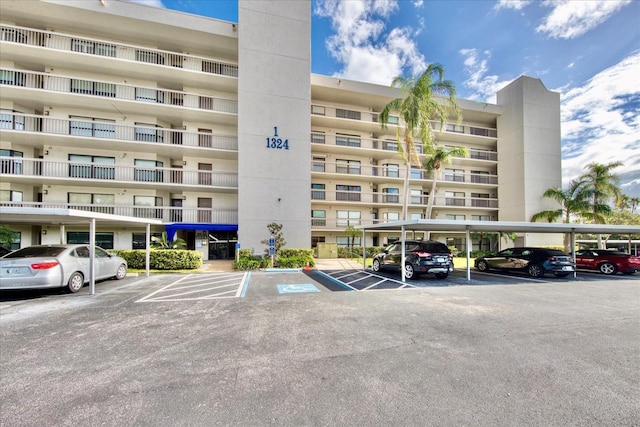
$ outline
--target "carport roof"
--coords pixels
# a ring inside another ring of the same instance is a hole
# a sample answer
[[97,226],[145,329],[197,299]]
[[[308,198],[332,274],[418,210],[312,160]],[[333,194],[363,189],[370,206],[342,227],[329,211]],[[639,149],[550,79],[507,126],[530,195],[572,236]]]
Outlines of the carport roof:
[[96,225],[111,225],[115,224],[133,226],[148,225],[162,225],[162,221],[155,219],[138,218],[87,211],[71,209],[57,208],[40,208],[18,207],[0,207],[0,218],[4,224],[13,223],[48,225],[68,225],[79,224],[86,225],[91,219],[95,219]]
[[437,231],[460,232],[501,232],[544,233],[566,233],[609,234],[640,234],[640,226],[626,225],[583,224],[547,223],[525,222],[491,221],[468,221],[446,220],[409,220],[403,221],[355,226],[355,228],[369,231],[398,230],[402,228],[413,231]]

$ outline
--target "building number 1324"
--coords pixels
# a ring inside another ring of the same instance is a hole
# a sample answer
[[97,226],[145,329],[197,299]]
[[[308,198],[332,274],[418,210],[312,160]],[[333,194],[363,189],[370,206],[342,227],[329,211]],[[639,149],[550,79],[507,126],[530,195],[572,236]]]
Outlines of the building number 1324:
[[277,125],[274,129],[274,136],[270,137],[266,137],[266,148],[271,149],[283,149],[288,150],[289,146],[288,139],[283,139],[278,136],[278,130]]

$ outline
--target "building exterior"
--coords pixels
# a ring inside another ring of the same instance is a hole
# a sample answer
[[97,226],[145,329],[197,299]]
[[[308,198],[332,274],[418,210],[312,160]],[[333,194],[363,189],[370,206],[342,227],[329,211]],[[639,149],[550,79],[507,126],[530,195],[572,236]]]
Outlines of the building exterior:
[[[4,206],[63,207],[162,220],[152,231],[176,233],[208,259],[233,257],[237,246],[263,253],[268,223],[282,224],[287,247],[311,247],[320,242],[346,244],[346,226],[401,219],[404,165],[397,151],[396,132],[401,123],[393,116],[387,129],[381,128],[377,115],[388,101],[402,95],[393,88],[310,74],[310,2],[240,1],[238,24],[114,0],[83,1],[45,0],[34,2],[3,0],[0,4],[0,203]],[[453,120],[437,133],[438,145],[467,147],[470,157],[454,159],[438,180],[436,195],[429,195],[432,179],[417,167],[411,170],[409,219],[424,218],[428,197],[434,197],[434,219],[527,221],[534,212],[554,206],[540,196],[547,188],[561,185],[559,93],[548,91],[539,80],[522,76],[497,93],[497,105],[459,99],[463,122]],[[21,232],[17,247],[40,243],[78,242],[87,240],[87,230],[75,226],[3,224]],[[144,232],[127,226],[97,229],[97,242],[106,248],[128,249],[144,246]],[[432,237],[464,249],[463,237],[440,232]],[[399,236],[399,232],[373,235],[373,245],[383,245]],[[540,244],[550,237],[523,235],[519,243]],[[475,242],[485,250],[492,240],[483,237]]]

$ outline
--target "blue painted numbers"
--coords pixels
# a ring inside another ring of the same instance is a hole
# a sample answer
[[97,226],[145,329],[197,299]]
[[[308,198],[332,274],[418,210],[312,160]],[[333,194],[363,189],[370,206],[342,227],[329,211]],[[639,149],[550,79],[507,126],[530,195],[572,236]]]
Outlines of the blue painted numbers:
[[274,137],[266,137],[266,148],[271,149],[283,149],[288,150],[289,146],[288,139],[283,139],[278,136],[278,129],[276,125],[274,128]]

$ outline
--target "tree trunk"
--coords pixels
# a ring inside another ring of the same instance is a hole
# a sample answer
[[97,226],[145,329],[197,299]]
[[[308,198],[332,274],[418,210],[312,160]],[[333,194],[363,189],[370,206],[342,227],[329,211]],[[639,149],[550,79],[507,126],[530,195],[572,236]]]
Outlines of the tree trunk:
[[408,218],[408,212],[409,190],[409,182],[411,165],[410,161],[405,164],[405,172],[403,193],[403,203],[402,220],[406,221]]
[[[433,173],[431,190],[429,196],[427,207],[426,219],[432,219],[432,212],[435,201],[435,196],[437,183],[436,172],[434,171]],[[427,240],[431,239],[430,238],[430,231],[427,231],[426,236]]]

